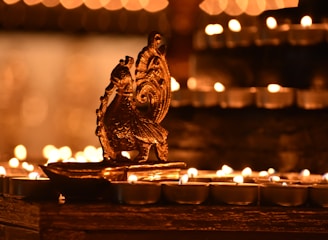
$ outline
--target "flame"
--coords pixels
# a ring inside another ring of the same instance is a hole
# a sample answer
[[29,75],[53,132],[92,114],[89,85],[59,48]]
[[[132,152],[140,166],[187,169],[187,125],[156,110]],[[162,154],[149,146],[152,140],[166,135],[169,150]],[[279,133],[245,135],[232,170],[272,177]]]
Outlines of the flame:
[[302,178],[303,177],[309,177],[311,173],[310,172],[308,169],[303,169],[300,174]]
[[29,172],[28,178],[31,179],[39,179],[40,177],[39,173],[35,172],[31,172],[30,174]]
[[233,170],[230,166],[226,165],[223,165],[221,169],[225,174],[226,175],[230,174],[234,171]]
[[33,165],[26,162],[23,162],[22,164],[22,168],[28,171],[28,172],[32,172],[34,170],[34,166]]
[[275,29],[277,26],[277,22],[275,18],[273,17],[268,17],[266,20],[266,24],[269,29]]
[[72,157],[72,152],[70,148],[71,147],[66,146],[62,146],[64,147],[59,148],[59,153],[60,159],[65,160],[66,160]]
[[206,34],[211,36],[212,35],[220,34],[223,33],[224,30],[221,24],[208,24],[205,28],[205,32]]
[[0,166],[0,176],[5,176],[6,174],[6,169],[2,166]]
[[16,158],[11,158],[8,163],[11,168],[18,168],[20,163],[19,164],[19,160]]
[[284,183],[283,181],[282,186],[287,186],[288,185],[285,181]]
[[280,177],[275,175],[276,176],[271,176],[269,179],[270,181],[275,182],[279,182],[280,181]]
[[25,146],[20,144],[21,145],[17,145],[14,149],[14,154],[15,156],[18,160],[22,160],[26,159],[27,153],[26,147]]
[[228,23],[228,25],[229,29],[233,32],[239,32],[241,31],[241,27],[240,22],[236,19],[231,19]]
[[197,87],[197,82],[196,78],[192,77],[190,77],[187,81],[187,85],[188,89],[193,90],[195,90]]
[[127,157],[125,158],[131,159],[131,156],[129,152],[127,151],[122,151],[121,154],[123,157]]
[[269,175],[268,171],[260,171],[259,174],[260,177],[267,177]]
[[225,176],[225,172],[221,169],[220,169],[216,171],[216,176],[221,177]]
[[244,182],[244,177],[242,175],[238,175],[233,178],[233,182],[234,182],[238,184],[239,184]]
[[249,167],[247,167],[243,169],[241,173],[243,177],[244,175],[244,177],[247,176],[251,176],[252,174],[252,169]]
[[216,92],[221,92],[225,91],[225,87],[222,83],[218,82],[217,81],[214,85],[214,88]]
[[184,184],[188,182],[189,178],[188,174],[185,174],[181,176],[179,180],[179,184],[182,185],[180,184]]
[[187,173],[188,177],[192,178],[197,176],[198,174],[198,170],[195,168],[189,168],[187,171]]
[[279,92],[281,90],[281,86],[278,84],[269,84],[267,87],[268,92],[275,93]]
[[171,90],[172,92],[177,91],[180,89],[180,85],[176,79],[172,77],[171,78]]
[[132,174],[130,175],[129,175],[127,180],[129,184],[130,183],[134,183],[138,181],[138,177],[136,175]]
[[322,178],[324,181],[328,181],[328,172],[326,173],[322,176]]
[[271,175],[275,173],[277,171],[273,168],[269,168],[267,171],[269,175]]
[[303,16],[300,23],[301,23],[302,27],[308,27],[312,26],[312,18],[310,16],[306,15],[307,16]]

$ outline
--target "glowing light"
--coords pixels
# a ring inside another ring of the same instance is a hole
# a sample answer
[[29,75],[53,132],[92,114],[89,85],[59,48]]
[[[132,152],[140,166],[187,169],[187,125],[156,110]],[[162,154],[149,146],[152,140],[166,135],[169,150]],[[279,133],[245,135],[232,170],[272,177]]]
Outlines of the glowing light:
[[284,182],[283,181],[282,186],[287,186],[287,184],[288,183]]
[[72,154],[72,152],[70,148],[71,147],[65,146],[61,147],[59,150],[59,154],[61,159],[66,160],[70,158],[71,158]]
[[33,165],[26,162],[23,162],[22,164],[22,168],[28,171],[29,172],[35,171],[34,170],[34,166]]
[[131,156],[129,152],[127,151],[122,151],[121,154],[123,157],[127,157],[125,158],[131,159]]
[[177,91],[180,89],[180,85],[176,80],[175,78],[171,77],[171,90],[172,92]]
[[195,90],[197,87],[197,82],[196,78],[192,77],[190,77],[187,81],[187,85],[188,89],[193,90]]
[[22,160],[26,159],[27,153],[26,147],[23,145],[17,145],[14,149],[14,154],[17,159]]
[[9,4],[14,4],[20,1],[18,0],[4,0],[5,3],[11,5]]
[[18,159],[16,158],[11,158],[8,163],[11,168],[18,168],[20,163]]
[[230,166],[226,165],[223,165],[221,169],[226,175],[229,174],[230,174],[234,171],[233,170]]
[[0,166],[0,176],[5,176],[6,174],[6,169],[2,166]]
[[192,178],[197,176],[198,174],[198,170],[195,168],[189,168],[187,171],[187,173],[188,177]]
[[218,24],[208,24],[205,28],[205,33],[208,35],[214,35],[223,33],[224,29],[223,29],[222,25]]
[[85,147],[83,152],[86,159],[91,162],[97,162],[99,161],[98,156],[97,148],[93,146],[90,145]]
[[[218,0],[205,0],[199,4],[199,8],[205,12],[210,15],[217,15],[223,12],[223,10],[227,7],[225,6],[220,6],[223,4],[220,4],[221,0],[220,2]],[[225,1],[225,5],[227,4],[227,0],[224,0],[223,1]]]
[[241,31],[241,27],[240,22],[236,19],[232,19],[228,22],[228,26],[231,31],[235,32],[239,32]]
[[[324,181],[328,181],[328,173],[325,173],[322,177],[322,178]],[[1,174],[1,173],[0,172],[0,174]]]
[[252,174],[252,169],[249,167],[247,167],[243,169],[241,173],[243,177],[244,175],[244,177],[247,176],[251,176]]
[[143,9],[143,7],[147,5],[148,4],[148,0],[121,0],[121,2],[124,8],[130,11],[137,11]]
[[301,174],[302,177],[309,177],[311,173],[310,172],[308,169],[303,169],[300,174]]
[[188,174],[185,174],[181,176],[179,180],[179,184],[183,184],[187,183],[189,179]]
[[267,86],[267,90],[272,93],[275,93],[280,91],[281,90],[281,86],[278,84],[270,84]]
[[65,8],[68,9],[73,9],[78,7],[82,5],[83,4],[83,0],[60,0],[61,5]]
[[59,3],[59,0],[42,0],[42,4],[46,6],[47,7],[54,7],[58,5],[59,5],[60,1]]
[[127,181],[130,183],[134,183],[138,181],[138,177],[136,175],[132,174],[130,176],[129,174]]
[[260,171],[259,174],[260,177],[266,177],[270,174],[266,171]]
[[100,0],[83,0],[83,1],[85,5],[86,6],[90,9],[97,10],[95,9],[100,9],[102,6],[102,2],[101,4]]
[[40,177],[39,173],[35,172],[31,172],[30,174],[29,172],[28,178],[31,179],[36,179],[40,178]]
[[214,85],[214,88],[216,92],[221,92],[225,91],[225,87],[222,83],[218,82],[217,81]]
[[273,174],[277,171],[273,168],[270,168],[266,171],[271,175]]
[[118,10],[122,8],[123,8],[123,6],[121,2],[121,0],[101,0],[101,2],[104,8],[106,8],[108,10]]
[[57,148],[53,148],[53,150],[52,148],[48,154],[48,158],[46,159],[48,159],[47,163],[56,162],[58,162],[61,157],[60,154],[59,150]]
[[275,29],[277,26],[277,22],[275,18],[273,17],[268,17],[266,20],[266,24],[269,29]]
[[280,177],[278,176],[271,176],[269,179],[270,181],[275,182],[279,182],[280,181]]
[[220,169],[216,171],[216,176],[221,177],[225,176],[225,174],[223,170]]
[[155,12],[160,11],[164,9],[168,6],[169,2],[166,0],[149,0],[148,4],[144,6],[144,9],[149,12]]
[[242,175],[238,175],[233,178],[233,182],[238,183],[243,183],[244,181],[244,177]]
[[310,16],[306,15],[307,16],[303,16],[301,20],[301,22],[300,22],[303,27],[310,27],[312,24],[312,18]]
[[[262,13],[266,8],[266,1],[260,0],[251,0],[253,1],[248,1],[247,10],[246,8],[245,13],[252,16],[256,16]],[[244,0],[239,0],[242,1],[246,1]]]
[[25,4],[30,6],[38,4],[42,2],[42,0],[24,0]]
[[42,153],[44,158],[48,159],[50,156],[51,151],[54,149],[55,149],[57,148],[53,145],[45,145],[47,146],[43,147]]

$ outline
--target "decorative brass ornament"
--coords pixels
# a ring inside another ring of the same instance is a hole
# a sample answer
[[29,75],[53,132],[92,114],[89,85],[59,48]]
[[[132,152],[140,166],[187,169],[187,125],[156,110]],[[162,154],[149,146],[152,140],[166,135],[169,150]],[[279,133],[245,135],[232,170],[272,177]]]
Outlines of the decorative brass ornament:
[[[162,36],[157,32],[152,32],[148,38],[148,45],[142,49],[138,56],[135,67],[135,78],[134,80],[130,70],[134,63],[134,59],[130,56],[126,56],[125,60],[121,60],[113,70],[110,77],[110,82],[105,91],[105,95],[100,98],[101,103],[99,109],[97,109],[97,125],[96,134],[99,138],[103,151],[104,160],[120,163],[128,163],[126,162],[140,163],[149,162],[149,153],[152,145],[159,161],[167,161],[168,157],[168,147],[167,140],[168,132],[160,124],[166,115],[170,105],[171,96],[170,75],[165,55],[165,45],[162,44]],[[131,160],[122,155],[122,151],[132,151],[137,150],[138,154],[135,158]]]

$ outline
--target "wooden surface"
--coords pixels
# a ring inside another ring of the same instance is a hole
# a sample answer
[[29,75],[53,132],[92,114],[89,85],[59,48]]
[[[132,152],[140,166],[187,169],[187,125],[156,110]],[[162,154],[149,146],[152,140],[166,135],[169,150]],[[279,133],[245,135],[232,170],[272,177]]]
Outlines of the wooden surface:
[[251,206],[187,205],[162,205],[140,206],[116,205],[108,203],[71,203],[59,204],[55,202],[30,202],[8,198],[0,198],[0,240],[41,239],[47,240],[60,239],[64,240],[75,239],[83,240],[98,239],[171,239],[181,238],[196,239],[204,238],[209,239],[227,238],[232,239],[289,239],[328,239],[328,208],[295,208]]

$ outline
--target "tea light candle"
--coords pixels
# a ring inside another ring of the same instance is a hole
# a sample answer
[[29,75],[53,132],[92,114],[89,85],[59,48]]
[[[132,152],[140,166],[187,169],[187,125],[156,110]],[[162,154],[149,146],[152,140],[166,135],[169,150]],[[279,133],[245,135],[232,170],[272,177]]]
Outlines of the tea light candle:
[[255,88],[232,88],[226,90],[226,103],[227,107],[234,108],[241,108],[250,106],[254,104]]
[[243,176],[238,175],[233,178],[234,182],[228,183],[230,182],[220,182],[210,183],[210,194],[214,202],[235,205],[248,205],[257,203],[258,197],[258,185],[254,183],[243,183]]
[[25,198],[42,199],[48,199],[56,196],[49,178],[34,177],[30,176],[31,177],[13,177],[9,179],[9,196],[15,197],[21,199]]
[[164,196],[166,200],[173,203],[186,204],[200,204],[206,201],[208,197],[209,193],[209,187],[208,183],[198,182],[188,182],[188,175],[186,174],[180,178],[179,182],[163,182],[162,185],[162,191]]
[[156,203],[160,200],[161,196],[161,185],[156,182],[151,182],[139,181],[136,175],[131,174],[128,178],[128,181],[115,181],[111,182],[110,186],[110,196],[113,201],[122,204],[141,205],[152,204]]
[[297,90],[297,105],[302,108],[307,109],[318,109],[327,108],[328,106],[328,91],[326,90],[319,90],[313,89],[315,90]]
[[283,87],[277,84],[270,84],[265,88],[257,88],[256,93],[256,105],[259,107],[271,109],[282,108],[292,106],[294,102],[294,93],[293,89],[289,88]]
[[300,206],[305,204],[307,200],[308,194],[308,185],[289,184],[284,182],[282,183],[269,183],[260,185],[260,200],[261,204],[277,205],[282,206]]

